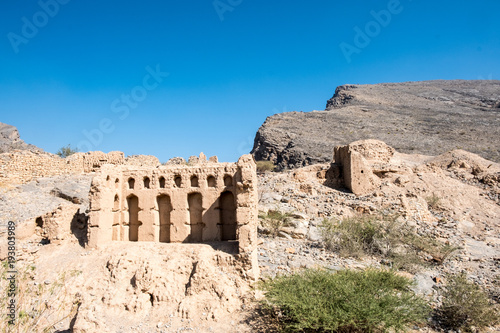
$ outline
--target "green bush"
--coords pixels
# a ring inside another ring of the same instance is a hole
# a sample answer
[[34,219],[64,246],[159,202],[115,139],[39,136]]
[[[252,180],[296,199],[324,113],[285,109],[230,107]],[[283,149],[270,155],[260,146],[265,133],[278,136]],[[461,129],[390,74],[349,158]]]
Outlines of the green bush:
[[261,223],[264,228],[266,228],[273,237],[277,236],[282,227],[288,226],[291,214],[282,212],[278,210],[270,210],[266,213],[262,213],[258,215],[261,220]]
[[274,171],[276,167],[272,161],[257,161],[256,164],[257,172],[262,173],[269,171]]
[[288,276],[280,276],[262,283],[261,286],[265,293],[265,298],[262,302],[262,307],[279,319],[282,331],[297,332],[385,332],[389,330],[401,330],[411,323],[424,322],[429,312],[429,307],[423,299],[410,290],[411,280],[405,277],[397,275],[391,271],[369,269],[364,271],[344,270],[333,273],[322,270],[308,270]]
[[417,235],[411,227],[398,220],[398,216],[389,214],[376,214],[370,215],[366,214],[343,219],[339,221],[325,219],[320,225],[320,230],[324,245],[331,250],[337,251],[341,256],[348,257],[379,256],[390,260],[394,267],[410,270],[417,265],[424,264],[424,257],[430,257],[434,263],[442,263],[457,247],[442,244],[432,238]]
[[69,145],[60,148],[56,154],[61,157],[64,158],[65,158],[77,152],[78,152],[78,148],[72,148],[70,144],[67,144]]
[[443,301],[441,306],[438,310],[438,319],[441,325],[445,328],[466,331],[472,331],[500,323],[500,315],[498,307],[493,305],[489,300],[487,295],[482,291],[480,287],[468,281],[466,275],[462,273],[450,277],[443,294]]

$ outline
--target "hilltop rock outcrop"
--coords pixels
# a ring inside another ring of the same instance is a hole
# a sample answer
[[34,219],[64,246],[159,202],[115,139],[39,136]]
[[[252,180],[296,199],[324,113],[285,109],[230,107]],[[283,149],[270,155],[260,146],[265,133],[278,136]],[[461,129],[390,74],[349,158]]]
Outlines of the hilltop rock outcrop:
[[25,143],[20,137],[19,133],[16,127],[0,122],[0,153],[9,152],[13,150],[28,150],[34,152],[39,152],[43,150],[31,144]]

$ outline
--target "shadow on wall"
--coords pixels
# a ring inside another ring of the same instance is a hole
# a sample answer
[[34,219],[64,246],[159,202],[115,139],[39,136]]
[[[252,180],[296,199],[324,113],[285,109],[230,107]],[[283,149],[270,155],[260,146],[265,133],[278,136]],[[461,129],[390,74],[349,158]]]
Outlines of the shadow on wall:
[[80,246],[85,247],[88,241],[88,217],[85,213],[81,213],[78,211],[73,217],[72,221],[71,222],[71,232],[77,239]]
[[[142,224],[139,220],[139,201],[137,196],[132,194],[127,197],[127,202],[129,221],[129,241],[139,241],[139,229]],[[119,239],[114,237],[116,235],[113,235],[113,239]]]
[[[214,250],[218,250],[230,254],[239,254],[238,227],[236,217],[236,198],[232,191],[226,190],[220,194],[219,198],[215,201],[209,209],[202,211],[202,220],[206,219],[205,214],[210,211],[214,212],[218,215],[217,228],[217,240],[209,241],[194,241],[193,238],[184,243],[202,243],[211,246]],[[194,202],[195,206],[193,206],[193,215],[195,216],[199,214],[198,207],[199,202]],[[206,226],[202,223],[200,228],[194,228],[195,232],[203,231]],[[201,237],[203,240],[203,234],[200,234],[194,237]],[[225,186],[232,186],[228,181]],[[190,207],[190,217],[191,215],[191,205]]]

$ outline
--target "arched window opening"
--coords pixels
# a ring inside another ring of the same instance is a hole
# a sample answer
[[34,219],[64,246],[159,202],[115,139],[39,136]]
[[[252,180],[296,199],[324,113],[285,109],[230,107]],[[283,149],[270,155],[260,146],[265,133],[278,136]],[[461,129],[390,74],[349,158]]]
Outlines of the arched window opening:
[[233,184],[233,180],[231,176],[230,175],[226,175],[225,177],[224,175],[224,185],[227,186],[232,186]]
[[197,176],[193,175],[191,178],[191,187],[199,187],[198,178]]
[[144,188],[145,188],[149,189],[150,187],[150,181],[149,177],[145,177],[144,180]]
[[160,177],[159,180],[160,189],[161,188],[165,188],[166,181],[164,177]]
[[207,181],[207,183],[208,187],[216,187],[216,178],[213,176],[208,176]]
[[129,178],[128,181],[128,185],[129,189],[134,189],[135,183],[135,179],[133,178]]
[[176,175],[174,179],[175,185],[176,187],[180,188],[182,184],[182,179],[180,175]]

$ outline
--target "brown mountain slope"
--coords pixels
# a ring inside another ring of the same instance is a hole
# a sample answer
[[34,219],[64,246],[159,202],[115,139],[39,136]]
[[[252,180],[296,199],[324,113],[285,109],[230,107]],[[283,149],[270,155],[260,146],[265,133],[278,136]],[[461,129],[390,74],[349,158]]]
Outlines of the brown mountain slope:
[[500,81],[495,80],[467,81],[462,80],[444,81],[433,81],[376,84],[372,85],[345,85],[337,88],[333,97],[327,103],[326,110],[322,111],[281,113],[268,117],[256,134],[252,153],[257,160],[272,160],[281,168],[290,168],[331,161],[334,146],[346,144],[360,139],[380,139],[402,152],[435,155],[454,149],[462,149],[476,153],[485,158],[500,162]]

